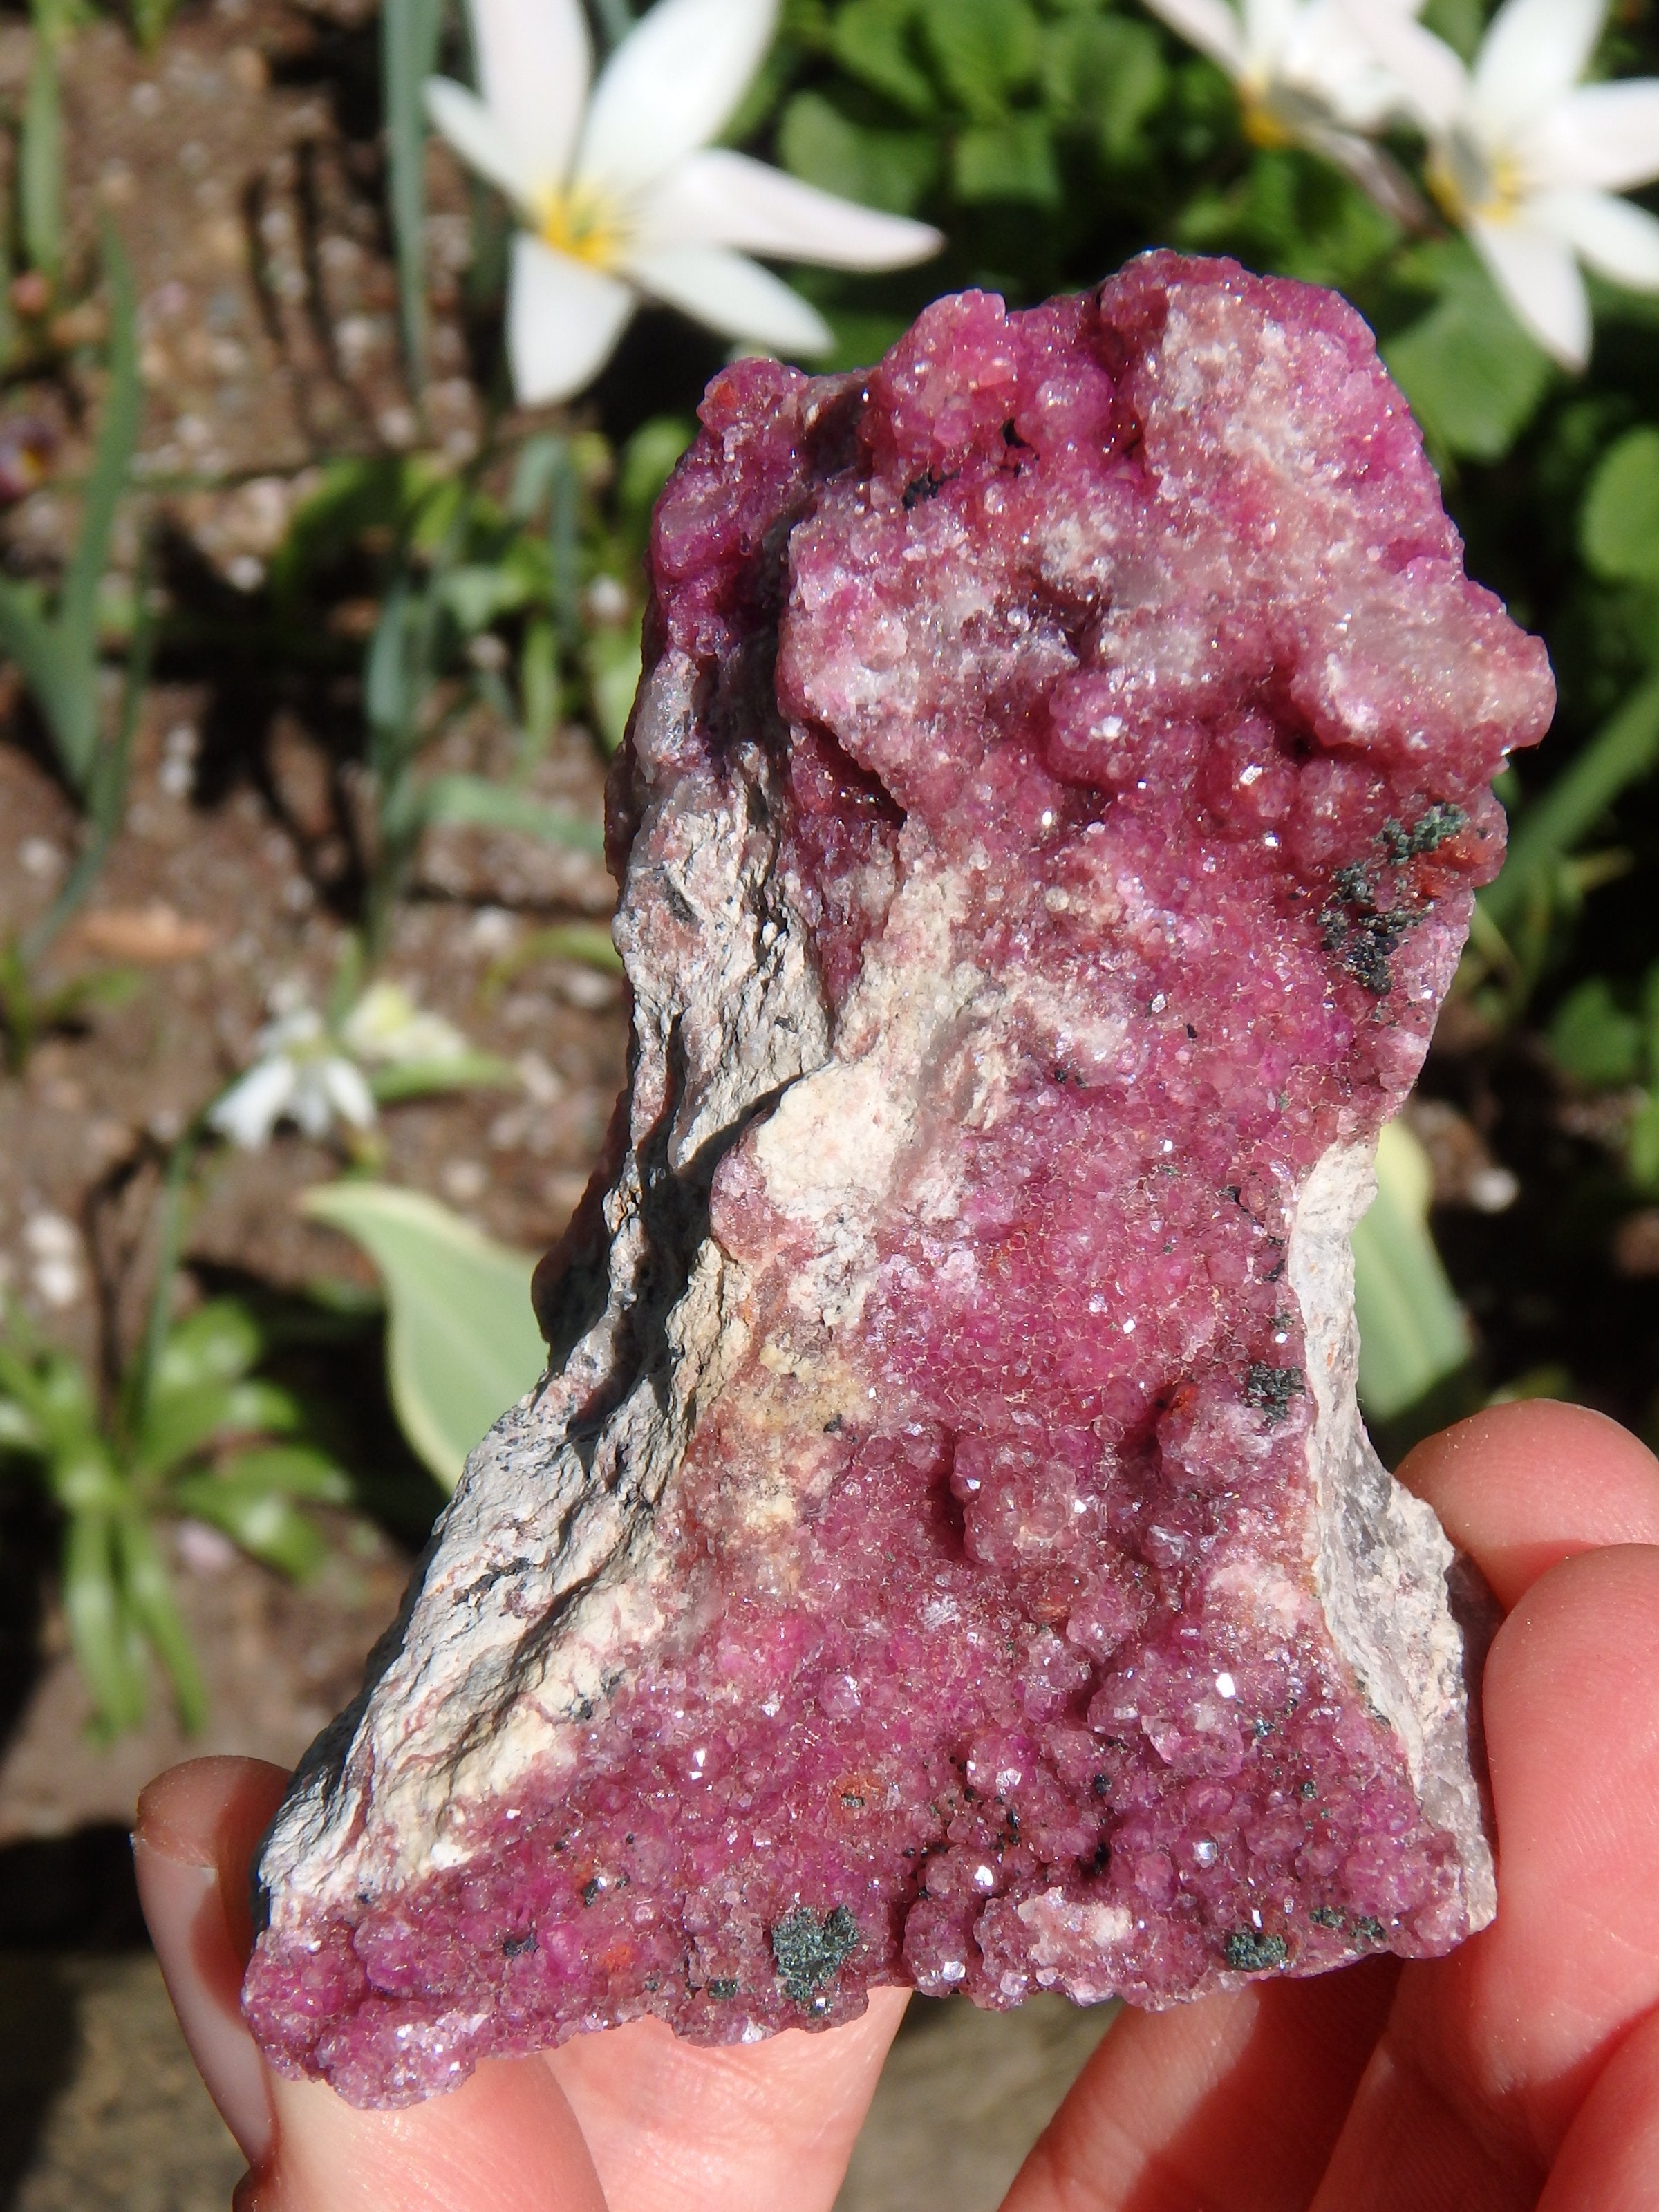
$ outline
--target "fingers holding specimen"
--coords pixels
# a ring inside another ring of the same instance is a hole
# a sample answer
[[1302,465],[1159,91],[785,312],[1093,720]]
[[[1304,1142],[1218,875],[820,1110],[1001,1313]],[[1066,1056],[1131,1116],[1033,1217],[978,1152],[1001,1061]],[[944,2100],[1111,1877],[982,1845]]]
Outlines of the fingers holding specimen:
[[155,1778],[141,1796],[133,1841],[139,1895],[166,1984],[189,2048],[216,2106],[251,2165],[268,2156],[273,2135],[266,2068],[240,2014],[240,1986],[252,1940],[247,1875],[252,1851],[287,1784],[283,1769],[252,1759],[212,1758],[189,1762]]
[[1385,2018],[1398,1970],[1395,1961],[1380,1959],[1318,1981],[1272,1981],[1158,2014],[1125,2010],[1090,2060],[1018,2176],[1003,2212],[1159,2212],[1201,2204],[1219,2212],[1273,2212],[1308,2202]]
[[1659,1547],[1629,1545],[1566,1559],[1532,1586],[1498,1632],[1486,1670],[1486,1723],[1498,1836],[1499,1908],[1496,1923],[1449,1958],[1407,1969],[1377,2056],[1360,2087],[1318,2206],[1356,2212],[1488,2202],[1474,2191],[1480,2177],[1495,2206],[1530,2207],[1555,2154],[1618,2045],[1659,2005],[1659,1884],[1653,1880],[1659,1793]]
[[548,2063],[570,2099],[602,2179],[611,2212],[768,2212],[786,2202],[793,2212],[830,2212],[908,1995],[900,1989],[873,1989],[863,2017],[822,2034],[791,2032],[751,2046],[701,2047],[677,2039],[660,2021],[642,2021],[609,2033],[577,2037],[548,2055]]
[[1402,1465],[1400,1478],[1434,1506],[1455,1545],[1474,1559],[1506,1611],[1538,1578],[1561,1560],[1598,1547],[1628,1543],[1659,1543],[1659,1461],[1633,1435],[1604,1416],[1583,1407],[1540,1401],[1492,1407],[1420,1443]]
[[236,2212],[607,2212],[605,2198],[571,2109],[548,2069],[537,2058],[485,2063],[456,2090],[398,2112],[367,2112],[351,2107],[325,2083],[271,2078],[276,2142],[269,2160],[237,2195]]

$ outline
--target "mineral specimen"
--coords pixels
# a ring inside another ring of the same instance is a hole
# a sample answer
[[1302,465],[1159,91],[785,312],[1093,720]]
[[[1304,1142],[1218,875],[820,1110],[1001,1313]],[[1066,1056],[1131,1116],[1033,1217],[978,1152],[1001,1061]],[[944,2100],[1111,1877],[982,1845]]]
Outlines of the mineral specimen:
[[819,380],[750,360],[718,377],[655,520],[646,673],[610,814],[634,1018],[633,1074],[591,1193],[538,1281],[550,1375],[479,1447],[363,1693],[303,1766],[261,1861],[267,1911],[245,2000],[266,2051],[366,2104],[407,2101],[461,2079],[477,2061],[651,2013],[707,2042],[846,2021],[884,1981],[1010,2007],[1037,1987],[1158,2006],[1267,1971],[1310,1974],[1372,1949],[1443,1953],[1494,1909],[1447,1542],[1376,1462],[1356,1417],[1348,1228],[1368,1199],[1370,1146],[1413,1079],[1503,823],[1488,785],[1507,751],[1542,734],[1553,696],[1544,655],[1466,575],[1418,435],[1358,316],[1329,295],[1156,253],[1091,294],[1017,314],[982,293],[940,301],[869,376]]

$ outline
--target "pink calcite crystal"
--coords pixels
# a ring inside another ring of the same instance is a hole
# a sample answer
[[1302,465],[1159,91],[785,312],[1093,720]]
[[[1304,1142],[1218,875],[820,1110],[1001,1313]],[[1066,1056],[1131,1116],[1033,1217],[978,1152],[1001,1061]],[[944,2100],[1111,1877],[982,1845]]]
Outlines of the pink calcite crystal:
[[1494,1899],[1445,1538],[1377,1464],[1356,1418],[1349,1226],[1368,1199],[1370,1147],[1413,1079],[1504,826],[1489,779],[1550,717],[1546,657],[1465,574],[1417,433],[1358,317],[1332,295],[1157,253],[1091,294],[1017,314],[980,293],[940,301],[869,376],[818,380],[753,360],[720,375],[656,517],[646,672],[610,817],[635,1026],[632,1079],[592,1192],[538,1284],[552,1370],[477,1451],[364,1692],[302,1768],[261,1862],[268,1911],[245,1996],[269,2054],[365,2103],[397,2104],[458,2081],[477,2062],[652,2013],[702,2042],[845,2021],[883,1982],[1012,2007],[1036,1988],[1158,2006],[1265,1972],[1314,1973],[1374,1949],[1438,1954],[1491,1917]]

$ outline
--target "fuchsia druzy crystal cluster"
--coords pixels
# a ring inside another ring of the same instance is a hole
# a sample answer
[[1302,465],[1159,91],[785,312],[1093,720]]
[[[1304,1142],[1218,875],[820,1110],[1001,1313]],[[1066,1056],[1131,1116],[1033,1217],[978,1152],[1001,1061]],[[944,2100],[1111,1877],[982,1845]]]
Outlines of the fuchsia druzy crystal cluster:
[[245,1999],[272,2058],[374,2104],[424,2095],[498,2054],[652,2013],[708,2042],[847,2020],[883,1981],[1009,2007],[1038,1987],[1158,2005],[1264,1972],[1314,1972],[1375,1949],[1442,1953],[1493,1909],[1449,1547],[1377,1465],[1356,1419],[1348,1228],[1367,1199],[1370,1147],[1415,1076],[1480,884],[1503,852],[1492,773],[1547,727],[1553,696],[1544,653],[1467,577],[1419,436],[1358,317],[1330,295],[1160,252],[1090,295],[1016,314],[980,293],[939,301],[868,377],[813,380],[762,361],[726,370],[657,513],[645,676],[610,821],[635,1025],[632,1077],[590,1196],[538,1280],[550,1375],[479,1449],[365,1692],[302,1769],[261,1865],[269,1911]]

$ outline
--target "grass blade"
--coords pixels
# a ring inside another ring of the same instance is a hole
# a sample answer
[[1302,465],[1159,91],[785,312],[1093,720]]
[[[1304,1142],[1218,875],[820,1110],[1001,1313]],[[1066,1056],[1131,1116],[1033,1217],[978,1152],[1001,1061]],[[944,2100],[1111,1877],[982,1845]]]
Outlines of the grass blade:
[[61,9],[48,0],[35,0],[33,8],[33,50],[25,103],[19,160],[20,212],[24,250],[32,267],[54,281],[61,267],[64,226],[64,151],[58,51],[62,35]]
[[[95,684],[97,594],[107,560],[111,532],[138,439],[142,418],[142,392],[138,368],[132,275],[127,258],[112,228],[105,229],[103,257],[110,298],[109,382],[92,471],[86,487],[82,520],[76,550],[65,576],[60,604],[59,629],[66,657],[78,676],[83,669],[88,686]],[[90,779],[93,763],[89,757],[76,770],[79,784]]]
[[426,129],[422,86],[436,69],[442,21],[442,0],[384,0],[381,14],[383,97],[389,153],[389,207],[397,264],[404,352],[410,387],[417,400],[424,394],[428,362],[428,329],[424,236],[426,211],[424,168]]
[[604,836],[601,824],[568,815],[514,789],[472,775],[458,773],[436,775],[426,784],[421,799],[424,821],[513,830],[538,836],[598,855],[604,853]]
[[156,627],[149,593],[149,549],[146,545],[137,579],[136,626],[129,646],[119,721],[108,744],[98,746],[95,641],[87,687],[93,733],[92,775],[84,796],[89,816],[86,840],[74,866],[55,899],[21,941],[19,951],[26,968],[38,961],[83,902],[98,878],[124,818],[134,735],[152,660]]

